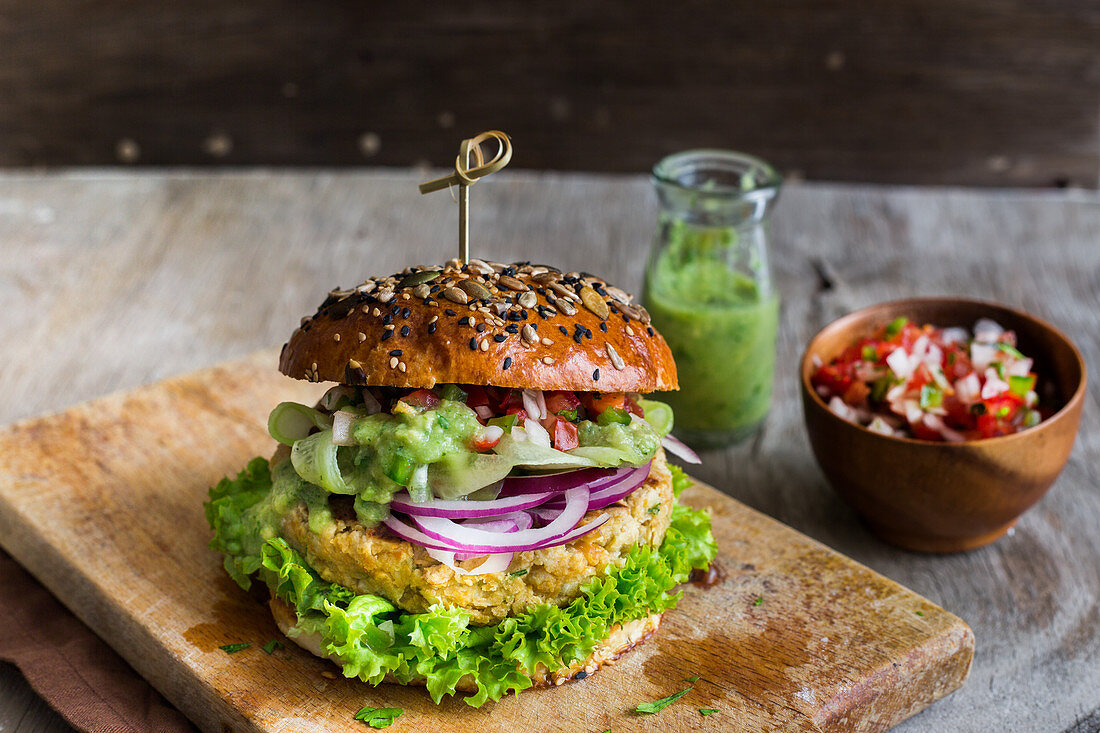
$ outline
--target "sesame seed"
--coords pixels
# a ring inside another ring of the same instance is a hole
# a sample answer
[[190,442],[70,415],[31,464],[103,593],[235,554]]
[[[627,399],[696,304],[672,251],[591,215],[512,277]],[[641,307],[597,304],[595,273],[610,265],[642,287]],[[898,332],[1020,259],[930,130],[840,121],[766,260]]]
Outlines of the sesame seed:
[[512,357],[506,357],[503,362],[502,366],[502,370],[507,370],[512,364]]
[[469,341],[469,348],[475,352],[478,348],[477,339],[472,337]]
[[506,340],[506,336],[502,334],[497,334],[493,336],[493,340],[498,343],[504,342]]
[[437,324],[433,322],[429,324],[428,329],[428,333],[431,334],[435,333],[437,329]]
[[405,373],[407,369],[407,367],[406,363],[402,361],[403,362],[399,362],[398,366],[399,370],[403,373]]
[[398,357],[402,356],[403,353],[401,349],[394,349],[389,352],[390,357]]
[[391,357],[389,361],[389,365],[391,369],[396,368],[399,362],[398,358],[396,357]]
[[332,335],[335,342],[339,342],[341,337],[339,333],[336,333]]
[[362,332],[358,332],[358,339],[360,343],[364,342],[366,339],[366,334]]
[[408,325],[404,325],[401,329],[400,333],[402,337],[406,337],[409,336],[410,332],[410,328]]
[[480,350],[484,352],[488,350],[489,345],[487,340],[484,340],[480,342],[479,346]]
[[312,362],[311,366],[311,370],[315,372],[318,368],[317,362]]
[[554,359],[550,357],[547,356],[542,358],[542,362],[547,365],[551,365],[554,363]]
[[543,337],[541,340],[541,344],[545,346],[549,346],[553,344],[553,342],[548,338]]
[[393,334],[393,330],[388,330],[383,333],[383,334],[381,338],[381,341],[385,341],[390,338]]
[[457,315],[456,311],[452,310],[454,309],[447,308],[444,312],[447,316],[453,317]]
[[432,324],[436,323],[437,320],[438,322],[438,315],[434,315],[430,320],[429,323]]
[[411,295],[408,293],[402,293],[402,299],[407,300],[411,299]]
[[594,381],[598,381],[599,379],[600,372],[598,368],[593,371],[592,376],[592,377]]
[[484,332],[487,326],[483,323],[479,323],[481,324],[477,324],[476,329],[477,332],[480,333]]

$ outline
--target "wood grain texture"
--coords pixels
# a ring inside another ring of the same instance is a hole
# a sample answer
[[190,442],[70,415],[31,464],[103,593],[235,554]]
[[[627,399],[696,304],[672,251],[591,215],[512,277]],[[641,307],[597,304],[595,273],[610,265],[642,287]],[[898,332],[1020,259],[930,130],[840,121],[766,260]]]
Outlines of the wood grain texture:
[[869,4],[858,0],[664,3],[620,0],[512,3],[478,0],[462,4],[260,0],[171,3],[45,0],[0,0],[0,165],[177,164],[406,165],[452,160],[461,137],[503,125],[517,140],[516,166],[534,169],[645,171],[662,155],[691,147],[713,146],[748,150],[809,178],[983,185],[1096,186],[1100,152],[1100,64],[1100,9],[1088,0],[1035,3],[999,0],[906,0]]
[[[959,691],[896,728],[903,733],[932,730],[1096,733],[1100,712],[1100,496],[1100,386],[1091,384],[1078,441],[1067,468],[1046,497],[1021,519],[1013,534],[980,551],[949,557],[923,557],[889,548],[874,540],[826,485],[812,457],[800,418],[796,361],[809,337],[828,321],[858,307],[909,295],[964,294],[1000,300],[1052,321],[1075,339],[1094,375],[1100,364],[1100,201],[1091,194],[799,185],[786,188],[776,210],[772,264],[783,299],[775,401],[766,430],[757,440],[730,450],[706,454],[697,474],[708,483],[888,576],[964,618],[974,629],[979,645],[970,679]],[[279,344],[330,287],[405,265],[450,257],[454,243],[453,207],[413,193],[421,173],[326,174],[134,175],[89,171],[69,175],[0,175],[0,340],[0,422],[63,409],[78,402]],[[630,289],[638,286],[656,215],[647,182],[639,177],[507,174],[475,190],[472,229],[474,253],[504,259],[538,257],[571,269],[590,269]],[[61,731],[29,711],[26,729]],[[0,709],[12,702],[2,687]]]
[[[273,447],[265,428],[268,405],[316,399],[324,389],[278,375],[272,350],[249,358],[72,408],[57,416],[20,423],[0,431],[0,536],[6,549],[205,731],[362,730],[353,716],[361,705],[404,708],[401,730],[429,732],[458,727],[485,731],[602,729],[641,730],[654,725],[681,730],[883,731],[960,686],[970,668],[975,637],[962,620],[892,582],[702,484],[685,491],[684,502],[710,508],[724,576],[708,590],[688,585],[680,608],[665,615],[659,633],[613,665],[580,683],[526,693],[474,711],[454,699],[435,707],[421,688],[377,687],[322,676],[332,666],[294,647],[266,656],[258,648],[278,635],[266,606],[236,588],[207,544],[209,535],[200,508],[207,487]],[[685,687],[688,675],[701,676],[686,701],[652,718],[629,713],[637,702],[661,698]],[[247,641],[252,648],[229,656],[219,646]],[[721,713],[704,719],[698,707],[716,707]]]

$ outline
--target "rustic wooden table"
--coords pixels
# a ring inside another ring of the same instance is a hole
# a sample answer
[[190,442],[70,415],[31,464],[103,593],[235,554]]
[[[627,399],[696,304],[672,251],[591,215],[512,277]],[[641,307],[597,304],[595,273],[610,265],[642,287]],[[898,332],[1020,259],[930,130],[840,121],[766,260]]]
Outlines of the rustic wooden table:
[[[1074,457],[1050,494],[995,545],[963,555],[929,558],[877,543],[827,487],[812,458],[801,421],[795,361],[815,330],[850,309],[908,295],[963,294],[986,297],[1024,308],[1059,325],[1077,341],[1095,375],[1100,342],[1100,201],[1095,194],[793,185],[784,192],[774,220],[772,258],[783,302],[774,410],[763,433],[746,445],[705,455],[699,477],[923,594],[969,622],[977,637],[977,653],[970,679],[962,689],[899,727],[899,731],[1052,731],[1096,733],[1100,726],[1100,387],[1094,377]],[[448,201],[416,194],[419,172],[323,173],[129,174],[91,172],[0,175],[0,423],[58,410],[71,404],[279,344],[332,285],[357,283],[364,275],[452,257],[456,214]],[[503,260],[534,259],[597,272],[628,288],[638,289],[656,209],[644,177],[505,174],[473,190],[473,252]],[[0,731],[69,731],[69,727],[31,691],[15,668],[0,664]]]

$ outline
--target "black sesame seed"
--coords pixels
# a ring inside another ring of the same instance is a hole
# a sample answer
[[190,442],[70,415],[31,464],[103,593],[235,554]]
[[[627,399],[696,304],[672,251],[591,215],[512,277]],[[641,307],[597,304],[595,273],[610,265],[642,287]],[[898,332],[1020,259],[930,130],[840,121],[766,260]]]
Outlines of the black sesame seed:
[[391,314],[396,315],[400,312],[401,308],[399,305],[394,305],[390,310]]
[[392,315],[387,314],[387,315],[383,317],[382,321],[383,325],[389,325],[392,321]]
[[474,351],[477,351],[478,347],[477,341],[476,338],[471,338],[469,342],[469,348]]
[[458,320],[458,324],[464,326],[469,325],[470,321],[470,320],[469,316],[464,316]]
[[512,357],[506,357],[503,362],[502,369],[507,370],[512,364]]
[[608,294],[605,288],[601,284],[597,284],[593,287],[595,291],[602,296],[607,297]]
[[434,285],[430,287],[429,293],[434,294],[438,292],[441,288],[442,287],[438,285]]
[[452,309],[448,308],[444,311],[447,316],[451,316],[452,317],[457,315],[457,313]]
[[502,334],[496,334],[493,338],[495,342],[500,343],[506,340],[506,336]]
[[515,276],[516,272],[516,267],[510,266],[501,271],[501,275],[511,276]]
[[390,357],[391,356],[400,357],[403,353],[401,349],[394,349],[389,352]]
[[584,670],[582,669],[575,674],[574,678],[578,680],[582,680],[586,678],[589,674]]
[[574,333],[573,339],[574,339],[576,343],[580,344],[582,341],[583,336],[583,332],[579,331],[578,331]]
[[410,316],[411,312],[411,310],[407,307],[402,309],[401,313],[401,317],[406,319]]
[[431,334],[435,333],[435,332],[437,328],[437,324],[435,323],[431,323],[428,327],[428,333]]
[[476,332],[481,333],[485,331],[486,327],[484,323],[479,323],[476,327]]
[[519,329],[518,325],[513,323],[506,326],[504,330],[510,334],[514,334],[518,333]]
[[526,309],[522,309],[520,313],[522,318],[522,320],[528,320],[528,312]]
[[601,321],[599,325],[600,330],[605,333],[608,331],[606,322]]
[[655,334],[654,329],[651,327],[647,327],[647,332],[650,337],[654,336]]
[[622,312],[621,316],[623,321],[628,323],[629,322],[629,318],[627,314]]
[[506,316],[507,320],[512,321],[518,321],[526,318],[525,312],[522,316],[520,312],[514,311],[509,311]]
[[393,330],[388,330],[383,333],[383,334],[381,338],[381,341],[385,341],[390,338],[393,334]]
[[568,330],[563,326],[559,325],[559,329],[563,335],[568,336]]
[[598,381],[599,379],[599,373],[600,375],[599,369],[597,369],[592,373],[592,377],[594,381]]
[[410,328],[407,324],[401,328],[401,337],[405,337],[409,336],[410,332]]
[[546,293],[546,288],[542,287],[538,287],[537,289],[536,287],[536,292],[541,295],[545,295]]

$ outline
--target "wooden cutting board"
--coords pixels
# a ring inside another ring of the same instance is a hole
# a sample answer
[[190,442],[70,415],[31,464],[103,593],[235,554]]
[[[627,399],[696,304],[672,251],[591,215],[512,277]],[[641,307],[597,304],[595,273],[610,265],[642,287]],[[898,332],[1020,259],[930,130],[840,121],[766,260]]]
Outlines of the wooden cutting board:
[[[0,543],[181,710],[206,731],[364,731],[352,715],[363,705],[404,708],[393,731],[617,731],[640,730],[806,731],[883,731],[963,684],[975,649],[972,631],[963,621],[910,591],[711,488],[699,484],[683,494],[688,504],[711,508],[724,578],[709,589],[688,585],[679,608],[667,614],[658,634],[588,680],[522,694],[475,710],[454,699],[435,707],[422,689],[384,685],[378,688],[332,676],[336,668],[290,645],[269,656],[258,647],[280,637],[263,603],[241,590],[222,572],[220,556],[206,548],[210,535],[200,507],[209,486],[274,447],[265,430],[267,413],[278,400],[316,400],[322,388],[277,375],[274,352],[265,353],[82,405],[64,413],[0,429]],[[688,687],[687,676],[700,676],[689,693],[655,716],[630,713],[638,702],[655,700]],[[218,646],[249,641],[251,648],[229,656]],[[719,712],[704,718],[698,708],[716,708]]]

